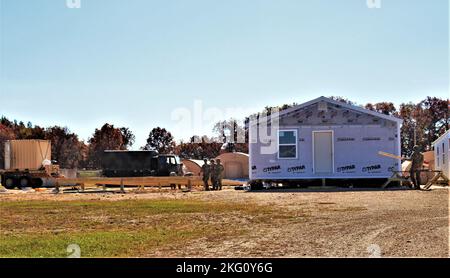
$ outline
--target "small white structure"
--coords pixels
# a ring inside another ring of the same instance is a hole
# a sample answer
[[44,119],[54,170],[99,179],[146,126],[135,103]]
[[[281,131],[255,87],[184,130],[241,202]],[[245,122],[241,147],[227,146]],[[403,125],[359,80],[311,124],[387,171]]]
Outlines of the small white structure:
[[392,176],[392,171],[401,171],[401,160],[381,156],[377,153],[381,151],[401,156],[400,133],[401,119],[323,97],[305,103],[282,111],[276,116],[261,117],[257,120],[251,119],[249,126],[249,152],[250,180],[276,180],[313,179],[345,179],[388,178]]
[[249,155],[245,153],[237,152],[231,153],[224,153],[218,156],[216,159],[220,159],[222,164],[224,165],[224,170],[223,177],[226,179],[240,179],[247,180],[249,176]]
[[443,172],[443,173],[446,177],[450,177],[450,162],[449,158],[450,154],[450,130],[449,130],[445,133],[435,141],[433,142],[435,162],[435,170],[438,170]]
[[202,160],[188,159],[184,159],[181,161],[183,165],[183,171],[186,173],[190,172],[191,173],[195,176],[200,176],[201,174],[201,170],[204,163],[204,161]]

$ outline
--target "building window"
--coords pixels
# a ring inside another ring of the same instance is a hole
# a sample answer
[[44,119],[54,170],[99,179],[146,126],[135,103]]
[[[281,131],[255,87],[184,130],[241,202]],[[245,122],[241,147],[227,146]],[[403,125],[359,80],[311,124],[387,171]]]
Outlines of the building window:
[[445,159],[445,145],[446,144],[442,143],[442,165],[445,165],[446,164]]
[[280,130],[278,133],[278,158],[281,159],[296,159],[297,157],[297,130]]
[[440,165],[440,158],[439,160],[440,155],[438,154],[440,154],[438,145],[436,148],[436,161],[437,165],[435,166],[439,167]]

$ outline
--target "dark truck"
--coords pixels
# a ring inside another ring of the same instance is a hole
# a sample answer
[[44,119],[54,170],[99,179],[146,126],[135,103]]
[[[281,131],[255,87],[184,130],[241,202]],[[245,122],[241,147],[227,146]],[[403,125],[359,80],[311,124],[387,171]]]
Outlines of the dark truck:
[[115,151],[107,150],[103,152],[102,163],[103,175],[106,177],[132,177],[155,176],[170,176],[171,172],[179,176],[183,176],[182,165],[178,156],[171,154],[160,154],[156,151]]

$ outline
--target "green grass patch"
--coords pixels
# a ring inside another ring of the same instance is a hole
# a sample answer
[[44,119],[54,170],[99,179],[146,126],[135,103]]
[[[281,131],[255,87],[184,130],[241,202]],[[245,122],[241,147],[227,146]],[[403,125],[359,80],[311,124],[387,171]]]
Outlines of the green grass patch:
[[47,257],[66,257],[72,254],[71,249],[67,250],[69,245],[76,244],[80,247],[81,257],[128,257],[141,256],[150,253],[151,249],[161,246],[194,238],[200,231],[196,229],[176,231],[178,230],[154,229],[153,230],[135,231],[97,231],[86,233],[74,232],[76,233],[52,234],[26,234],[9,236],[7,240],[3,240],[0,244],[0,251],[1,257],[28,257],[32,258]]
[[5,201],[0,203],[0,257],[68,257],[67,246],[71,244],[78,244],[81,249],[81,257],[135,257],[144,256],[156,248],[170,248],[181,247],[189,241],[201,237],[213,239],[218,236],[223,237],[249,232],[248,226],[239,223],[241,217],[251,216],[248,221],[255,223],[260,223],[275,217],[287,217],[283,214],[275,214],[269,209],[253,205],[243,204],[199,201],[195,200],[134,200],[112,201]]

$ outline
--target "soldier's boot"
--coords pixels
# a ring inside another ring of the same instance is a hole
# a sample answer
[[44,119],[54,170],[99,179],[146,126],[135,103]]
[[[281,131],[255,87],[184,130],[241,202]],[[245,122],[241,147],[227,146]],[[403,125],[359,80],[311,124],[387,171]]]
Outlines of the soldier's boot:
[[416,174],[416,179],[415,177],[416,183],[416,190],[420,190],[421,189],[420,184],[421,186],[421,182],[420,171],[417,171]]
[[409,180],[410,182],[410,187],[411,189],[415,189],[416,185],[415,176],[414,178],[414,173],[412,172],[410,172]]
[[414,188],[416,190],[421,190],[420,183],[421,182],[417,182],[417,183]]

